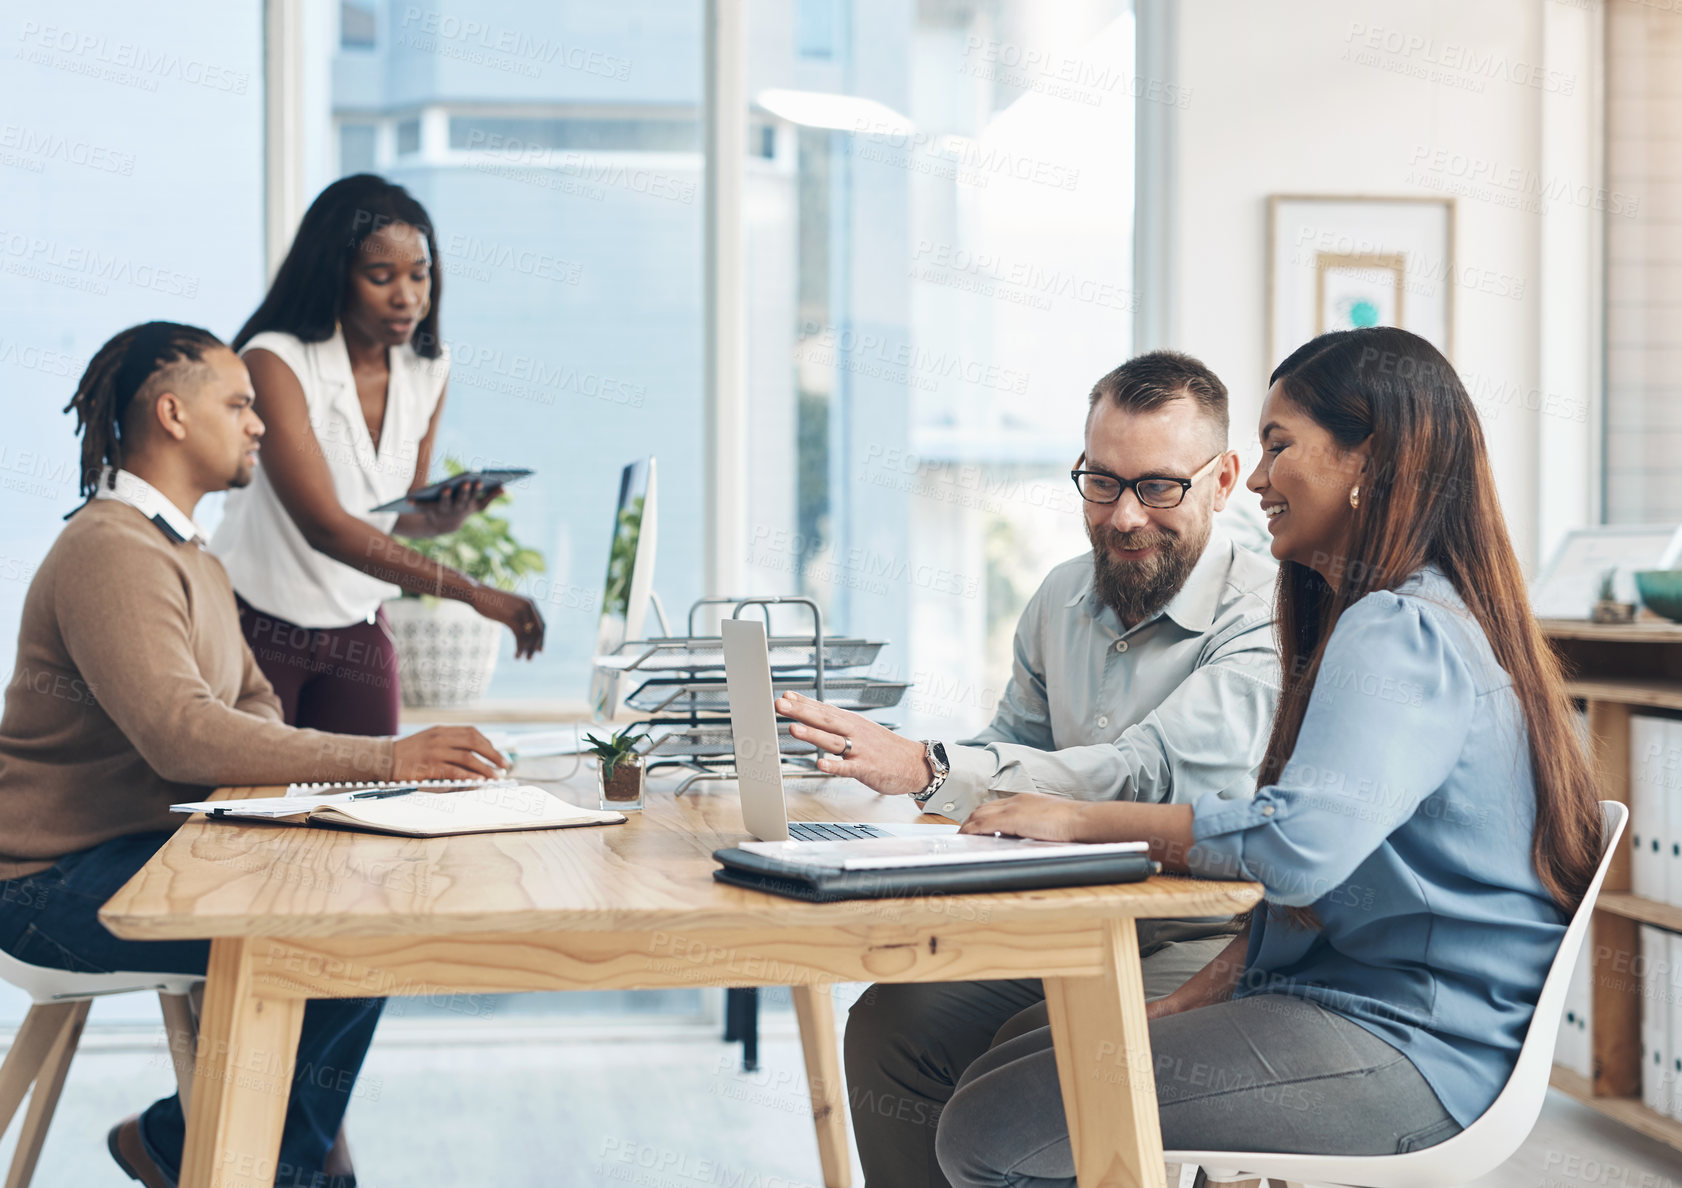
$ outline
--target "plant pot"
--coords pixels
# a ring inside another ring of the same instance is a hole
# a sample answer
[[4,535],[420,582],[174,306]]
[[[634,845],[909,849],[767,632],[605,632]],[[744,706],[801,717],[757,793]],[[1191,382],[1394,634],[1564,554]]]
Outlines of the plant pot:
[[1633,623],[1637,608],[1636,603],[1625,603],[1612,599],[1600,599],[1595,603],[1590,615],[1592,622],[1606,624]]
[[392,599],[383,604],[393,632],[398,661],[403,704],[412,707],[450,707],[470,704],[484,698],[496,667],[502,625],[481,616],[463,602],[424,597]]
[[645,768],[641,757],[633,755],[618,759],[613,766],[611,778],[606,773],[606,765],[598,760],[598,784],[600,792],[600,808],[633,811],[642,809]]

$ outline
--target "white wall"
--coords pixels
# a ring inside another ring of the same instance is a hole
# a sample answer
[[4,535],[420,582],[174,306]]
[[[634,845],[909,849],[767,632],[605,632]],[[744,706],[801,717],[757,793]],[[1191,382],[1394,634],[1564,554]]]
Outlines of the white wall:
[[[1157,67],[1190,94],[1170,116],[1177,163],[1174,179],[1140,177],[1140,185],[1169,184],[1175,268],[1164,332],[1172,344],[1202,357],[1226,382],[1233,395],[1234,443],[1254,462],[1254,423],[1272,366],[1265,343],[1266,197],[1270,194],[1457,195],[1456,270],[1469,269],[1454,289],[1454,362],[1480,406],[1509,526],[1526,567],[1565,528],[1593,515],[1590,426],[1599,418],[1592,345],[1595,303],[1590,280],[1598,214],[1583,199],[1599,184],[1592,128],[1597,101],[1597,0],[1433,0],[1186,0],[1177,5],[1171,62]],[[1540,502],[1545,455],[1550,497]]]

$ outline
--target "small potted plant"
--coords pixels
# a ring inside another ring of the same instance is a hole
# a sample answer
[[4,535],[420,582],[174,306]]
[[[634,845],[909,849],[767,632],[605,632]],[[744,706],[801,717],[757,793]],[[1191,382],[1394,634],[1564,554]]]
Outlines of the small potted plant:
[[1617,598],[1615,584],[1616,568],[1607,568],[1602,575],[1598,598],[1591,612],[1591,620],[1598,623],[1626,623],[1633,622],[1637,608],[1636,604],[1622,602]]
[[[504,626],[481,616],[465,603],[408,593],[385,604],[398,657],[403,703],[408,706],[453,706],[467,704],[483,697],[494,674]],[[404,543],[426,557],[437,560],[479,582],[511,591],[525,575],[546,571],[543,555],[516,542],[506,518],[490,513],[511,502],[506,490],[453,533],[432,538],[405,539]],[[456,458],[445,458],[444,468],[452,476],[466,469]]]
[[637,722],[604,740],[587,733],[585,737],[590,749],[598,758],[598,777],[601,807],[605,809],[636,810],[641,808],[644,788],[644,757],[634,749],[646,736],[646,727]]

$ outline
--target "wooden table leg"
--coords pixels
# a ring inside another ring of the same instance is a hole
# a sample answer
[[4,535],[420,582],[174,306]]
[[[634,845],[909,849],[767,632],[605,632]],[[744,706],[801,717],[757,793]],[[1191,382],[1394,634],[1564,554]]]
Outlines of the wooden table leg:
[[258,1188],[275,1182],[281,1135],[290,1091],[305,1002],[301,999],[260,997],[253,989],[252,943],[238,938],[212,941],[179,1188]]
[[835,1035],[835,1024],[831,985],[807,985],[791,986],[810,1091],[822,1172],[826,1188],[849,1188],[851,1169],[846,1109],[842,1089],[842,1076]]
[[1093,977],[1045,979],[1045,986],[1057,1064],[1079,1188],[1164,1188],[1163,1154],[1135,924],[1130,920],[1108,922],[1103,972]]

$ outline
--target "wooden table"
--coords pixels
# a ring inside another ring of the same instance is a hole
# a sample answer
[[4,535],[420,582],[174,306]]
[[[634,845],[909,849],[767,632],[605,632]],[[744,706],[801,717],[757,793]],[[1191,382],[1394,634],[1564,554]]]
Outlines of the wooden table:
[[[625,825],[417,840],[326,830],[191,819],[103,908],[99,917],[116,935],[133,940],[212,940],[181,1188],[244,1188],[272,1181],[305,1001],[314,998],[753,985],[791,985],[803,1039],[825,1184],[845,1188],[850,1178],[844,1097],[834,1042],[830,984],[849,981],[911,982],[1043,977],[1080,1186],[1162,1187],[1163,1165],[1134,920],[1219,915],[1245,911],[1260,898],[1255,885],[1158,878],[1139,884],[990,895],[810,904],[715,884],[711,851],[744,840],[738,797],[715,786],[679,797],[652,781],[646,809]],[[790,786],[789,812],[794,819],[912,821],[916,806],[839,781]],[[591,802],[595,788],[580,783],[550,786],[568,799]],[[226,796],[279,794],[264,788],[223,790]]]

